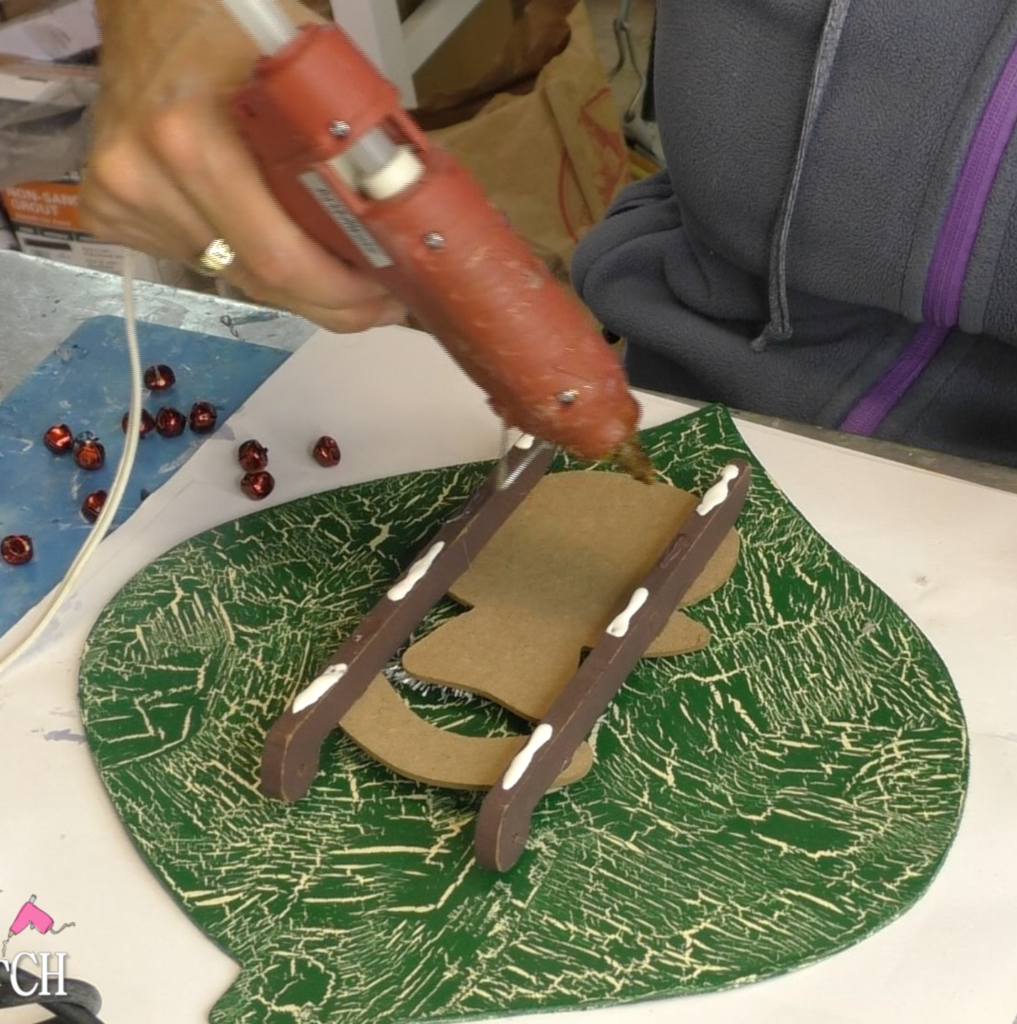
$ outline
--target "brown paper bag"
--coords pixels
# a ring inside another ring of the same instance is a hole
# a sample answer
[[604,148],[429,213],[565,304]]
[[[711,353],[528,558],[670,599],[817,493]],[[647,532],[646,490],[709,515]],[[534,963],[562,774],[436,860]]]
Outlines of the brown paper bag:
[[508,216],[512,226],[557,273],[564,277],[575,245],[585,232],[602,217],[618,189],[629,180],[629,164],[620,119],[595,48],[585,4],[578,3],[567,18],[571,34],[566,48],[542,68],[532,90],[522,95],[503,93],[496,96],[468,121],[428,133],[434,141],[454,154],[470,169],[493,202]]
[[[444,128],[471,118],[499,93],[526,94],[532,91],[541,70],[567,47],[571,34],[569,17],[580,0],[516,0],[521,6],[509,30],[496,38],[473,38],[466,40],[471,49],[484,55],[484,70],[475,80],[452,91],[421,89],[419,105],[413,116],[425,131]],[[440,49],[428,64],[439,63],[449,58]],[[508,3],[509,15],[513,14],[514,4]],[[487,0],[496,4],[500,0]]]

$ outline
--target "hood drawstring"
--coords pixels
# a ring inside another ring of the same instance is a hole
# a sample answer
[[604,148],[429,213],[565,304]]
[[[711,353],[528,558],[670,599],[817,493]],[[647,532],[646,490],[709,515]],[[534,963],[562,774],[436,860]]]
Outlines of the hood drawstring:
[[771,341],[783,342],[790,340],[793,335],[787,289],[787,262],[788,240],[804,167],[818,115],[830,78],[839,47],[851,0],[830,0],[828,11],[817,54],[792,174],[782,201],[771,243],[768,292],[769,320],[761,333],[750,345],[754,351],[763,353]]

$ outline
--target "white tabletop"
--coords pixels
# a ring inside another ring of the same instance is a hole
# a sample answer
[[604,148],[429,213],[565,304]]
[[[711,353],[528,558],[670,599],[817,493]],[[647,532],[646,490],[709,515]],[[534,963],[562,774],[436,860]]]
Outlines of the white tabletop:
[[[37,647],[0,679],[0,775],[4,780],[0,854],[0,918],[12,917],[31,893],[51,916],[77,925],[55,937],[24,933],[11,940],[8,957],[25,948],[68,952],[68,973],[100,988],[106,1024],[189,1024],[202,1021],[238,972],[235,964],[193,927],[136,855],[98,780],[81,729],[76,696],[78,657],[94,619],[130,576],[170,547],[196,533],[254,510],[235,485],[234,440],[255,435],[271,447],[275,465],[287,465],[268,504],[281,503],[325,487],[497,456],[499,428],[480,395],[430,339],[402,328],[386,328],[353,338],[316,334],[218,431],[192,460],[103,545],[68,605]],[[929,894],[900,920],[852,949],[795,974],[731,992],[590,1012],[583,1023],[770,1024],[1012,1024],[1017,1008],[1017,750],[1017,528],[1017,496],[744,422],[740,426],[749,445],[792,501],[834,546],[897,601],[924,631],[948,664],[963,701],[971,735],[971,785],[960,834]],[[337,436],[345,454],[336,475],[326,475],[306,458],[307,441],[323,432]],[[646,395],[645,425],[662,423],[690,410],[680,403]],[[17,1010],[3,1021],[36,1021],[40,1015]],[[0,655],[14,642],[24,622],[0,642]]]

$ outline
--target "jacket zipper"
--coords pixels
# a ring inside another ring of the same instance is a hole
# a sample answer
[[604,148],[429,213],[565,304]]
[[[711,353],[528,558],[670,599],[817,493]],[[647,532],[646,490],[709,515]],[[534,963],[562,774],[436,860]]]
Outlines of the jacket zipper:
[[1005,153],[1017,124],[1017,48],[1015,44],[999,75],[975,130],[942,223],[930,263],[923,300],[924,322],[897,361],[862,397],[840,424],[840,429],[855,434],[871,435],[924,371],[959,321],[963,289],[986,208]]

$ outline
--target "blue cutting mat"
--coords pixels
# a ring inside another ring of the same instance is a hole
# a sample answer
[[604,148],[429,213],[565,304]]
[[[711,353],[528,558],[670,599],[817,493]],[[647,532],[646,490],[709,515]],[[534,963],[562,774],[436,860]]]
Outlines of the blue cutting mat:
[[[129,370],[123,319],[104,316],[87,320],[0,404],[0,536],[24,532],[32,537],[36,555],[30,564],[13,568],[0,560],[0,636],[60,580],[92,527],[79,512],[84,496],[99,488],[109,491],[124,444],[121,422],[129,400]],[[166,404],[187,413],[194,401],[207,400],[217,407],[220,425],[287,359],[289,352],[239,341],[150,324],[138,324],[143,368],[154,363],[168,363],[176,373],[175,387],[157,394],[144,393],[144,406],[153,414]],[[178,438],[166,439],[153,432],[140,441],[136,462],[116,522],[121,523],[140,505],[143,491],[153,492],[182,466],[208,436],[187,431]],[[67,423],[75,434],[90,430],[106,447],[106,465],[91,473],[77,468],[72,455],[55,456],[42,444],[45,431],[55,423]]]

